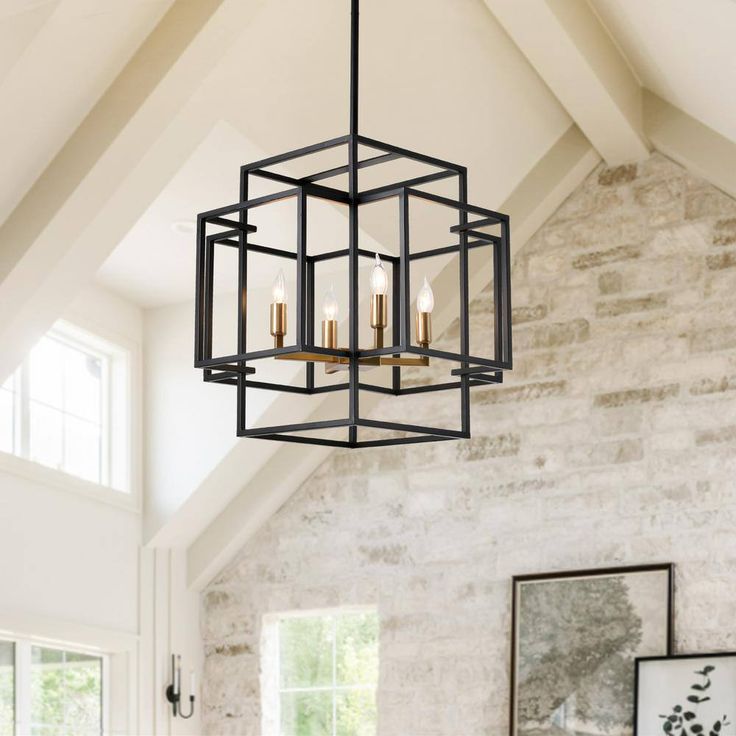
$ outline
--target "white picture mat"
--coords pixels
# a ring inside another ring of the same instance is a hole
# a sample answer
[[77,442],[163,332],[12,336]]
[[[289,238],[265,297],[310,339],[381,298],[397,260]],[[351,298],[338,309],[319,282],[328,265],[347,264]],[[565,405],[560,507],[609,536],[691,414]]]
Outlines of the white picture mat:
[[[736,736],[736,656],[724,656],[645,661],[639,664],[637,736],[663,736],[661,715],[670,715],[674,706],[678,704],[695,712],[699,721],[703,723],[706,735],[715,721],[727,715],[732,725],[721,731],[722,736]],[[712,685],[705,694],[712,700],[700,704],[688,703],[687,697],[694,693],[690,688],[694,683],[703,684],[703,677],[694,673],[706,666],[716,667],[711,676]]]

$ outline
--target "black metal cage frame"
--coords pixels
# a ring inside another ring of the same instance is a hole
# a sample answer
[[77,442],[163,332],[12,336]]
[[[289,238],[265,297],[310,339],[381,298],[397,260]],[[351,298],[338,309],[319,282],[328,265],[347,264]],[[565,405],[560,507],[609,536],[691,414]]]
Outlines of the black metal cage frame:
[[[510,228],[508,215],[467,203],[467,169],[463,166],[372,139],[358,133],[358,0],[351,0],[351,56],[350,133],[240,167],[240,202],[198,214],[196,236],[195,367],[203,370],[204,380],[237,387],[237,436],[342,447],[367,447],[466,438],[470,437],[470,387],[503,382],[503,372],[512,369]],[[359,344],[359,259],[374,257],[374,252],[359,248],[359,207],[383,200],[395,200],[398,207],[399,255],[381,255],[390,266],[392,282],[391,318],[393,345],[362,350]],[[457,254],[459,267],[460,327],[460,351],[450,352],[412,344],[410,278],[411,264],[420,258]],[[296,262],[296,339],[293,345],[253,351],[247,348],[248,257],[251,252]],[[247,389],[261,389],[308,395],[339,391],[348,391],[348,412],[345,418],[263,427],[247,427],[245,410]],[[445,390],[460,390],[460,430],[373,420],[360,415],[360,391],[398,396]],[[347,258],[349,287],[349,343],[347,349],[331,349],[316,345],[314,330],[315,300],[315,264],[337,258]],[[482,247],[492,248],[494,323],[493,358],[469,354],[469,251]],[[213,356],[214,255],[218,246],[238,249],[238,288],[237,355]],[[385,355],[454,361],[461,367],[451,370],[451,381],[427,385],[402,386],[401,365],[393,366],[391,386],[374,385],[359,379],[360,364]],[[282,384],[253,378],[260,359],[295,357],[299,354],[338,359],[348,364],[347,381],[330,385],[315,385],[315,360],[307,360],[304,385]],[[457,211],[458,222],[449,230],[458,236],[456,244],[411,253],[409,215],[413,199],[420,199]],[[308,252],[307,233],[308,203],[312,197],[348,207],[348,247],[314,255]],[[257,228],[248,222],[251,210],[289,199],[296,200],[296,247],[294,251],[251,242]],[[363,191],[359,187],[359,170],[400,159],[418,162],[438,169],[431,173]],[[347,164],[295,179],[270,169],[275,166],[341,146],[347,149]],[[287,185],[287,189],[249,200],[248,196],[252,176]],[[426,184],[456,177],[459,198],[451,199],[418,188]],[[401,435],[388,438],[359,440],[358,428],[387,430]],[[346,440],[298,434],[343,427],[348,431]],[[334,188],[319,182],[348,174],[348,189]],[[375,149],[377,155],[359,159],[359,146]],[[489,226],[497,226],[500,236],[482,231]]]

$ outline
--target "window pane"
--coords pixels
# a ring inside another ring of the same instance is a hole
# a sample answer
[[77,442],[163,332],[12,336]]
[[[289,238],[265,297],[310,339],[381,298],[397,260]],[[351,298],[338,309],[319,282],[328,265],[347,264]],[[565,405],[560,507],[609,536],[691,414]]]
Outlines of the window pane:
[[283,693],[281,697],[281,736],[330,736],[333,732],[332,718],[333,714],[332,697],[332,691],[325,692],[299,692]]
[[94,482],[100,482],[100,463],[101,431],[99,426],[68,415],[65,419],[64,454],[64,470],[69,473]]
[[375,736],[377,724],[375,694],[375,690],[350,690],[337,693],[336,708],[336,736]]
[[369,685],[378,681],[378,618],[375,613],[346,614],[337,618],[336,671],[336,681],[338,685]]
[[0,390],[0,451],[11,453],[15,451],[14,442],[14,394],[3,387]]
[[15,690],[15,670],[14,666],[15,648],[12,642],[0,641],[0,736],[12,736],[14,732]]
[[66,346],[64,350],[64,408],[66,412],[99,424],[101,420],[102,362],[100,358],[71,347]]
[[41,404],[31,401],[29,407],[30,428],[29,435],[29,459],[56,468],[61,468],[63,461],[63,420],[61,412]]
[[332,644],[333,626],[333,617],[298,617],[283,619],[280,623],[279,639],[280,643],[280,671],[282,688],[325,686],[331,686],[333,682],[333,648]]
[[101,733],[102,713],[101,709],[102,677],[101,658],[94,656],[32,646],[31,697],[32,734],[62,736],[90,736]]
[[59,409],[63,409],[63,357],[64,347],[57,341],[48,337],[43,337],[32,350],[29,357],[29,391],[31,399]]

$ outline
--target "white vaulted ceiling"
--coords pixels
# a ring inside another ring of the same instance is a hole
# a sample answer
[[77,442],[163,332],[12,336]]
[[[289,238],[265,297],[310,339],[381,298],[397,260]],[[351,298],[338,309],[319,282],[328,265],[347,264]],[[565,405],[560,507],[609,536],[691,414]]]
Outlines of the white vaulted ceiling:
[[2,176],[0,180],[0,223],[6,218],[158,22],[174,0],[5,0],[0,1],[0,98],[3,104],[0,119],[0,140],[2,144]]
[[643,86],[731,140],[736,142],[736,54],[734,40],[736,36],[736,1],[727,0],[646,0],[637,2],[629,0],[592,0],[594,8],[626,56]]

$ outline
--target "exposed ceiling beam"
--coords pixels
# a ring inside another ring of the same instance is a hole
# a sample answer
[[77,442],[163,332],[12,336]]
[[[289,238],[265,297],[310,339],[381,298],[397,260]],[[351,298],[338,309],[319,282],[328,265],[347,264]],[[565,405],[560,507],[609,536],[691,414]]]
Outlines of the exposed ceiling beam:
[[[218,516],[200,534],[187,549],[187,577],[190,586],[200,590],[226,565],[248,540],[286,501],[328,456],[332,450],[311,446],[283,444]],[[538,162],[499,208],[512,216],[512,249],[517,252],[601,160],[577,126],[573,125]],[[451,262],[432,282],[437,304],[446,306],[437,309],[433,316],[434,327],[439,335],[457,315],[441,295],[457,293],[457,265]],[[309,421],[335,415],[335,401],[340,406],[340,398],[329,394]],[[471,299],[487,286],[485,274],[479,271],[471,278],[470,289]],[[219,485],[225,476],[216,469],[195,494],[206,491],[206,485]],[[252,452],[253,440],[238,443],[233,452],[233,458]],[[374,394],[361,398],[361,410],[367,410],[376,400]]]
[[671,105],[648,90],[644,90],[644,122],[646,131],[655,148],[667,156],[732,196],[736,198],[736,143],[726,138],[681,110]]
[[0,355],[0,380],[10,373],[36,338],[51,324],[75,293],[92,279],[99,267],[208,130],[213,120],[203,121],[195,115],[178,125],[182,110],[242,29],[244,22],[262,6],[264,0],[246,3],[235,0],[177,0],[12,213],[0,228],[0,310],[3,315],[0,340],[5,347]]
[[642,128],[641,86],[606,30],[589,5],[582,0],[485,0],[486,4],[583,132],[610,166],[645,159],[649,154],[649,147]]

